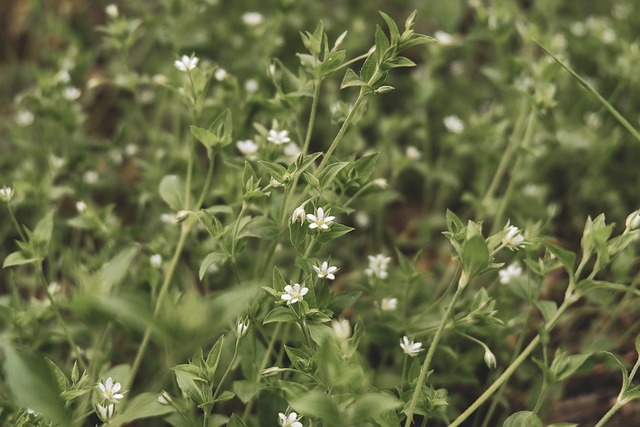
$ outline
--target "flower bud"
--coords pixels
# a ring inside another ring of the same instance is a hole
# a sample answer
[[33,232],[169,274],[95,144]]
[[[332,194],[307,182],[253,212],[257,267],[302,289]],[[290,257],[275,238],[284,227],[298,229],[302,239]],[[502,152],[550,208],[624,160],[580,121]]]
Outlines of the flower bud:
[[6,186],[1,189],[0,190],[0,200],[4,201],[5,202],[10,202],[16,193],[12,187],[6,187]]
[[247,319],[240,319],[237,324],[235,332],[237,339],[240,339],[246,336],[249,324],[249,320]]
[[485,348],[484,359],[485,364],[486,364],[489,369],[495,369],[497,365],[497,362],[494,354],[487,348]]
[[628,215],[626,219],[625,224],[628,229],[631,230],[637,229],[640,225],[640,210],[637,210]]

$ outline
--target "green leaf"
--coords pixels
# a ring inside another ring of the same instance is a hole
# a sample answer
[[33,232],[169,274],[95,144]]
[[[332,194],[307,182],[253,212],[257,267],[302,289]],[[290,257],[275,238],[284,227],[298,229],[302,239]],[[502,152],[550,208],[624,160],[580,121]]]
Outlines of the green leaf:
[[354,291],[352,292],[340,293],[335,295],[332,299],[329,305],[329,308],[336,313],[341,313],[345,309],[352,306],[359,299],[362,294],[362,291]]
[[399,56],[392,59],[385,61],[381,68],[384,70],[395,68],[412,67],[416,66],[416,63],[405,57]]
[[229,420],[227,427],[247,427],[247,426],[244,422],[241,417],[234,413]]
[[388,411],[392,411],[402,406],[402,402],[391,395],[379,393],[369,393],[357,397],[353,405],[349,408],[348,423],[350,425],[355,425],[360,423],[377,417]]
[[340,89],[344,89],[350,87],[365,86],[368,84],[361,80],[359,76],[353,70],[349,68],[346,72],[341,84]]
[[555,245],[549,242],[544,242],[544,246],[556,257],[565,268],[567,272],[573,276],[575,263],[576,256],[574,252],[568,250]]
[[263,322],[265,324],[277,322],[290,323],[297,323],[299,319],[288,307],[278,306],[268,313]]
[[325,243],[335,239],[348,233],[354,230],[354,228],[343,225],[343,224],[334,223],[330,225],[329,230],[322,230],[318,236],[317,241],[321,243]]
[[215,134],[205,129],[192,125],[191,124],[190,128],[192,135],[199,141],[207,148],[209,149],[213,147],[220,142],[220,138]]
[[209,352],[206,359],[206,363],[209,370],[210,377],[209,380],[213,383],[213,375],[214,375],[219,363],[221,355],[222,347],[224,339],[224,335],[222,335],[216,342]]
[[503,424],[503,427],[543,427],[543,424],[539,417],[534,413],[529,411],[521,411],[513,414],[507,418]]
[[469,278],[475,277],[489,266],[489,251],[486,242],[480,233],[479,228],[474,222],[469,222],[467,229],[467,238],[462,245],[461,254],[461,260],[464,272],[466,273]]
[[274,269],[272,276],[272,281],[273,289],[278,292],[284,292],[284,289],[287,284],[287,283],[281,273],[276,266]]
[[182,392],[193,402],[197,405],[202,404],[204,399],[201,389],[196,383],[196,381],[205,382],[205,379],[201,378],[194,370],[196,367],[189,365],[179,365],[171,368],[175,374],[177,383]]
[[390,16],[383,12],[379,11],[379,15],[380,14],[384,20],[389,30],[391,41],[391,45],[397,46],[400,36],[399,30],[394,20]]
[[376,57],[376,61],[379,65],[384,60],[386,53],[387,55],[387,50],[390,46],[389,42],[381,27],[378,25],[376,25],[375,36],[375,50],[374,54]]
[[147,392],[136,396],[131,399],[121,414],[116,413],[116,416],[110,421],[109,425],[119,426],[137,420],[158,417],[174,412],[175,408],[170,405],[162,405],[157,400],[158,395],[155,393]]
[[355,161],[352,165],[353,169],[351,170],[355,171],[357,178],[362,181],[366,181],[371,177],[379,156],[379,151],[371,154],[366,155]]
[[305,241],[308,229],[308,226],[304,223],[301,224],[297,221],[293,223],[289,222],[289,230],[290,240],[292,244],[297,251],[302,254],[305,252]]
[[340,412],[337,406],[329,396],[321,391],[313,390],[300,396],[289,402],[293,409],[306,416],[318,418],[329,424],[340,424],[341,422]]
[[27,258],[22,252],[16,251],[7,256],[3,264],[3,268],[20,265],[28,264],[36,262],[44,258],[39,257],[35,257],[37,258],[31,257]]
[[299,155],[295,163],[295,175],[299,175],[312,165],[316,159],[320,157],[323,153],[322,152],[310,153],[312,154],[303,155]]
[[37,224],[32,236],[30,243],[35,255],[45,258],[47,255],[53,231],[53,220],[54,210],[50,210]]
[[284,182],[284,177],[287,171],[282,165],[275,163],[262,160],[258,162],[265,167],[269,172],[272,176],[274,178],[280,182]]
[[[332,328],[326,325],[321,324],[317,323],[311,323],[307,326],[309,326],[310,334],[312,339],[317,345],[321,345],[325,339],[332,339],[335,335]],[[327,321],[331,320],[329,317]]]
[[41,355],[25,350],[20,350],[4,345],[4,363],[5,381],[13,396],[16,404],[23,408],[33,409],[46,419],[58,425],[67,426],[73,424],[71,417],[60,394],[62,390],[58,386],[56,379],[47,362]]
[[185,189],[185,186],[180,177],[173,175],[167,175],[162,180],[159,187],[159,192],[161,197],[174,211],[178,211],[184,209],[184,202],[183,197]]
[[200,266],[199,271],[199,276],[200,280],[202,280],[208,269],[212,264],[220,265],[224,264],[227,260],[228,256],[221,252],[215,251],[208,254],[203,260]]
[[244,380],[238,380],[233,383],[233,390],[240,400],[244,403],[246,403],[253,398],[258,391],[258,384],[252,381]]
[[100,268],[99,275],[98,273],[103,292],[108,293],[112,288],[112,287],[117,285],[123,280],[130,268],[131,263],[138,253],[138,247],[132,245],[122,250]]
[[537,306],[546,322],[549,322],[557,312],[557,304],[553,301],[544,300],[536,301],[536,306]]
[[567,355],[566,352],[558,351],[553,361],[550,369],[556,383],[563,381],[569,377],[584,364],[591,355],[591,353],[572,355]]
[[279,232],[278,227],[275,221],[269,218],[263,216],[259,216],[253,218],[245,225],[240,233],[239,232],[238,238],[247,237],[253,237],[268,240],[277,240],[279,237]]

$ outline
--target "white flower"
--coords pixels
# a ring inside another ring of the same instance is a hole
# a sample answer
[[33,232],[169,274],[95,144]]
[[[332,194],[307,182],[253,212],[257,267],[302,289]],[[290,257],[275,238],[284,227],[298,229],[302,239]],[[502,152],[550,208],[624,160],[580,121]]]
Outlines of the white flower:
[[118,382],[114,382],[113,377],[108,377],[104,383],[101,382],[97,384],[102,393],[103,398],[109,401],[116,403],[125,396],[124,394],[119,392],[121,388],[121,384]]
[[199,59],[198,57],[192,56],[183,55],[182,57],[174,62],[175,67],[179,70],[183,72],[187,72],[195,69],[198,63]]
[[236,326],[235,334],[238,339],[239,339],[243,338],[246,334],[249,326],[249,320],[247,319],[239,319]]
[[321,229],[325,229],[325,230],[329,228],[329,224],[335,219],[335,216],[329,216],[325,217],[325,212],[320,206],[317,210],[316,215],[311,214],[307,214],[306,217],[310,223],[309,228],[313,229],[317,228]]
[[118,17],[119,13],[117,6],[114,4],[110,4],[105,7],[105,13],[110,17],[114,19]]
[[382,299],[381,304],[381,309],[384,311],[392,311],[397,309],[398,301],[398,300],[399,299],[395,298],[386,297]]
[[291,222],[292,224],[299,221],[303,223],[306,217],[306,213],[303,204],[295,209],[291,217]]
[[369,227],[371,224],[371,219],[369,215],[365,212],[363,211],[358,211],[355,215],[354,220],[356,224],[359,228],[365,229]]
[[288,131],[286,130],[278,131],[274,129],[272,129],[268,131],[267,141],[272,142],[277,145],[280,145],[284,143],[288,143],[292,141],[290,139],[288,136]]
[[464,122],[456,115],[452,115],[444,118],[443,122],[448,131],[455,134],[459,134],[463,132],[465,128]]
[[494,354],[487,348],[485,348],[484,359],[485,364],[486,364],[489,369],[493,369],[497,367],[497,362]]
[[587,26],[583,22],[579,21],[578,21],[571,24],[570,29],[571,32],[574,36],[581,37],[585,36],[588,32]]
[[227,78],[227,74],[226,70],[222,68],[218,68],[215,72],[214,74],[214,78],[218,81],[223,81]]
[[274,188],[279,188],[284,186],[281,182],[272,177],[270,179],[270,185]]
[[523,270],[520,265],[516,262],[511,264],[507,268],[499,270],[499,280],[501,284],[509,284],[512,280],[521,276],[523,272]]
[[382,254],[379,254],[374,256],[368,255],[369,264],[369,268],[365,269],[365,274],[370,277],[374,276],[379,278],[384,279],[388,276],[387,269],[388,265],[392,258],[387,257]]
[[329,266],[327,261],[324,261],[320,266],[316,266],[314,265],[313,267],[317,274],[318,278],[325,278],[325,277],[330,280],[334,280],[336,275],[332,274],[338,270],[338,268],[334,266]]
[[132,157],[136,155],[138,153],[138,149],[139,149],[137,145],[133,143],[131,143],[126,145],[125,150],[126,155]]
[[610,44],[614,42],[616,39],[616,34],[614,30],[610,28],[608,28],[602,33],[601,38],[604,44]]
[[65,99],[69,101],[73,101],[78,99],[81,95],[81,91],[77,88],[72,86],[70,86],[63,89],[62,94]]
[[439,30],[434,33],[434,37],[438,40],[438,42],[442,44],[449,45],[453,43],[453,39],[452,35],[446,32]]
[[336,319],[332,320],[332,327],[334,332],[339,341],[344,341],[351,337],[352,331],[350,324],[348,320],[343,318],[339,318],[341,319]]
[[309,289],[296,283],[292,286],[287,284],[284,289],[285,293],[281,295],[281,299],[287,301],[287,306],[303,300],[304,295],[308,293]]
[[99,179],[99,175],[97,171],[93,170],[88,170],[83,176],[83,178],[84,182],[91,185],[97,183]]
[[418,160],[421,158],[422,154],[420,150],[413,146],[408,146],[406,149],[405,153],[407,157],[411,160]]
[[253,155],[257,152],[259,147],[258,146],[254,141],[250,140],[241,140],[236,142],[236,146],[241,153],[247,156]]
[[157,402],[163,405],[167,406],[172,404],[172,399],[169,393],[163,390],[158,396],[157,398]]
[[177,219],[175,214],[169,213],[164,213],[160,215],[160,220],[162,223],[169,224],[175,224],[177,223]]
[[382,178],[378,178],[372,181],[373,185],[381,189],[385,189],[388,187],[388,183],[386,179]]
[[34,115],[31,111],[27,110],[21,110],[16,113],[15,120],[18,125],[19,126],[24,127],[28,126],[32,124],[34,120]]
[[76,204],[76,209],[78,213],[82,214],[86,212],[87,210],[87,206],[85,202],[83,201],[78,201]]
[[150,263],[152,267],[158,269],[161,267],[162,263],[162,256],[159,254],[155,254],[150,257]]
[[56,81],[60,82],[61,83],[69,83],[71,79],[69,72],[66,69],[62,69],[57,73],[55,77]]
[[417,356],[422,350],[422,343],[411,340],[406,336],[401,339],[400,345],[404,353],[411,357]]
[[54,169],[59,169],[63,167],[66,162],[64,158],[53,155],[51,155],[50,160],[51,164]]
[[637,210],[628,215],[625,222],[626,227],[630,230],[634,230],[640,226],[640,210]]
[[509,226],[504,229],[507,231],[505,235],[502,240],[503,244],[504,244],[511,250],[518,250],[519,247],[524,247],[524,236],[522,236],[520,229],[514,226]]
[[105,422],[109,420],[113,417],[115,410],[115,405],[112,403],[105,406],[101,404],[96,404],[97,413],[100,419]]
[[270,376],[275,375],[281,372],[282,369],[276,366],[272,366],[274,367],[270,367],[263,370],[261,374],[266,377],[266,376]]
[[246,91],[250,93],[254,93],[259,89],[259,85],[257,81],[254,79],[250,79],[246,81],[244,86]]
[[264,19],[263,15],[257,12],[248,12],[244,14],[243,13],[242,19],[245,24],[249,26],[256,26],[262,23]]
[[280,420],[281,426],[282,427],[303,427],[302,423],[298,421],[298,416],[296,412],[292,412],[287,416],[282,413],[277,414]]
[[296,160],[301,153],[301,150],[296,143],[288,143],[284,148],[283,153],[293,161]]
[[5,186],[6,187],[1,188],[0,191],[0,200],[4,201],[5,202],[10,202],[14,196],[15,192],[13,188]]

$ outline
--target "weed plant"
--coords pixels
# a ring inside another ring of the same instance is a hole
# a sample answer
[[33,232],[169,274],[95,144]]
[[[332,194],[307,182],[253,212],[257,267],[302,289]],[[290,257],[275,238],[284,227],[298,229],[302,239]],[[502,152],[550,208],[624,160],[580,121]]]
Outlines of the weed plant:
[[[8,426],[281,426],[576,426],[582,422],[601,426],[620,415],[618,409],[640,398],[634,379],[638,368],[638,236],[640,232],[638,97],[640,4],[632,0],[601,2],[522,1],[360,2],[169,0],[109,3],[33,0],[5,2],[6,29],[0,61],[0,197],[1,205],[0,338],[0,424]],[[558,417],[554,410],[572,378],[621,371],[619,390],[584,390],[609,402],[588,421]]]

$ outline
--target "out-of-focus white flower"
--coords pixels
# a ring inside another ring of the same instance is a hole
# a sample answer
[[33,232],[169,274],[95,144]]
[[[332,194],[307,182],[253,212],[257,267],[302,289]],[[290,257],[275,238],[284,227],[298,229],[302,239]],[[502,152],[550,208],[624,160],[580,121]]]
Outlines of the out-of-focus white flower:
[[250,79],[246,81],[244,86],[246,91],[249,93],[255,93],[259,89],[259,85],[257,81],[254,79]]
[[15,190],[11,187],[6,186],[0,189],[0,199],[4,202],[10,202],[13,198],[15,194]]
[[255,154],[258,150],[259,148],[257,144],[253,141],[251,140],[241,140],[236,142],[236,146],[237,148],[243,155],[248,156]]
[[[308,228],[315,229],[317,228],[325,230],[329,228],[329,226],[335,218],[335,216],[325,216],[324,208],[318,207],[315,215],[311,214],[307,214],[306,217],[310,223]],[[329,213],[327,210],[327,214]]]
[[110,18],[114,19],[118,17],[119,13],[118,7],[114,4],[110,4],[105,7],[105,12]]
[[163,390],[158,396],[157,398],[157,402],[161,404],[166,406],[171,405],[173,400],[172,399],[169,393]]
[[522,267],[516,262],[511,264],[506,268],[502,269],[498,272],[499,276],[499,280],[501,284],[509,284],[512,280],[521,276],[523,272]]
[[573,23],[572,23],[570,27],[570,30],[573,35],[577,37],[582,37],[586,35],[588,31],[587,27],[584,22],[578,21]]
[[184,55],[174,62],[175,67],[179,70],[183,72],[188,72],[196,68],[199,61],[199,57],[191,56]]
[[62,92],[63,97],[67,100],[69,101],[73,101],[78,99],[81,95],[81,92],[78,88],[71,86],[67,87],[65,87]]
[[151,256],[150,257],[150,263],[153,268],[159,269],[162,265],[162,256],[159,254],[155,254]]
[[371,220],[370,215],[363,211],[358,211],[355,215],[354,220],[356,224],[359,228],[365,229],[369,227],[371,224]]
[[422,350],[422,342],[415,342],[411,340],[406,336],[401,339],[400,345],[404,353],[411,357],[416,357]]
[[636,210],[627,216],[625,223],[626,227],[630,230],[634,230],[638,228],[640,225],[640,210]]
[[291,142],[291,141],[288,135],[288,131],[284,130],[278,131],[274,129],[272,129],[268,131],[267,141],[271,142],[277,145],[281,145],[282,144]]
[[314,265],[313,267],[317,274],[318,278],[325,278],[325,277],[329,280],[334,280],[336,275],[332,274],[338,270],[338,268],[334,266],[329,266],[329,265],[327,261],[323,261],[321,265],[320,266],[316,266]]
[[226,70],[222,68],[218,68],[215,72],[214,74],[214,78],[218,81],[223,81],[227,78],[227,74]]
[[369,264],[369,268],[365,269],[365,274],[370,277],[376,277],[381,279],[385,279],[388,275],[387,268],[391,258],[387,257],[382,254],[378,254],[374,256],[368,255]]
[[293,161],[295,161],[301,153],[301,150],[296,143],[288,143],[284,148],[283,153]]
[[384,311],[393,311],[397,309],[398,302],[397,298],[386,297],[382,299],[381,304],[381,309]]
[[246,13],[242,15],[242,20],[246,25],[251,26],[256,26],[260,24],[264,21],[264,19],[263,15],[258,12],[246,12]]
[[374,180],[373,181],[373,185],[381,189],[385,189],[388,187],[388,183],[386,179],[382,178],[378,178]]
[[207,269],[207,273],[210,274],[214,274],[218,272],[220,268],[219,267],[217,264],[213,263]]
[[453,43],[453,36],[450,34],[446,32],[439,30],[434,33],[434,37],[438,40],[438,42],[442,44],[449,45]]
[[447,130],[452,133],[456,134],[460,134],[464,131],[465,127],[464,122],[456,115],[451,115],[444,118],[443,122]]
[[235,334],[238,339],[240,339],[247,335],[246,334],[248,330],[249,324],[249,320],[247,319],[239,319],[236,326]]
[[125,146],[125,153],[126,155],[131,157],[135,156],[138,152],[138,145],[134,144],[135,143],[130,143]]
[[280,420],[281,426],[282,427],[303,427],[302,423],[297,420],[299,420],[298,416],[296,412],[292,412],[287,416],[282,413],[277,414]]
[[65,162],[66,162],[64,158],[53,155],[51,155],[50,159],[51,165],[54,169],[58,169],[62,168],[65,164]]
[[86,212],[87,210],[87,204],[83,201],[79,201],[77,202],[76,203],[76,209],[78,213],[82,214]]
[[507,246],[511,250],[517,250],[521,247],[524,247],[524,243],[525,239],[521,232],[519,228],[514,226],[509,226],[505,228],[506,233],[502,240],[503,244]]
[[70,75],[67,69],[62,69],[56,74],[55,79],[57,81],[61,83],[69,83],[71,79]]
[[295,209],[291,217],[291,223],[294,223],[299,221],[303,223],[306,217],[306,214],[305,209],[303,204]]
[[32,124],[34,120],[34,115],[31,111],[23,109],[24,110],[20,110],[16,113],[15,120],[16,124],[18,124],[18,126],[24,127],[28,126]]
[[177,223],[177,219],[175,214],[169,213],[164,213],[160,215],[160,220],[162,223],[169,224],[175,224]]
[[113,416],[115,412],[115,405],[112,403],[107,405],[97,404],[96,406],[96,410],[97,414],[102,421],[106,422],[110,420]]
[[408,146],[406,149],[405,153],[407,157],[411,160],[418,160],[421,158],[422,154],[420,150],[413,146]]
[[85,183],[92,185],[98,182],[99,178],[99,175],[97,171],[93,170],[89,170],[83,175],[83,179]]
[[351,337],[352,331],[350,324],[348,320],[343,318],[338,319],[332,319],[332,328],[336,336],[340,341],[344,341]]
[[287,284],[284,289],[285,293],[281,295],[281,299],[287,302],[287,306],[303,300],[304,295],[308,293],[309,289],[308,288],[297,283],[292,286]]
[[603,31],[603,32],[601,36],[602,41],[606,44],[610,44],[614,42],[615,41],[617,37],[615,32],[612,28],[608,28]]
[[100,382],[97,385],[102,393],[102,397],[106,400],[116,403],[125,396],[120,392],[121,388],[121,383],[114,381],[112,377],[108,377],[104,383]]
[[272,366],[274,367],[270,367],[263,370],[261,374],[266,377],[275,375],[282,371],[282,370],[283,369],[276,366]]

